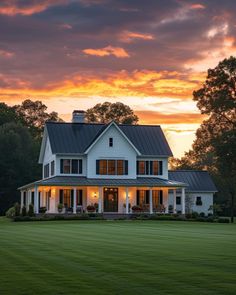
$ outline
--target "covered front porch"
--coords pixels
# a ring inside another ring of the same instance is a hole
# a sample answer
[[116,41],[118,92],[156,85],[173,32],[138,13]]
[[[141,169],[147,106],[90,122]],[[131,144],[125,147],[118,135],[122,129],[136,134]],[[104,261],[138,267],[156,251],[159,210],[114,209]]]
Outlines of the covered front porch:
[[[52,178],[36,182],[20,188],[21,192],[21,207],[25,206],[28,210],[30,204],[33,204],[35,213],[37,214],[43,211],[54,214],[60,213],[77,214],[88,212],[120,214],[141,213],[176,213],[176,190],[181,188],[181,213],[185,215],[185,190],[186,184],[178,182],[154,178],[122,180],[114,179],[110,180],[106,179],[89,179],[82,177],[54,177]],[[169,190],[172,190],[174,198],[169,198]]]

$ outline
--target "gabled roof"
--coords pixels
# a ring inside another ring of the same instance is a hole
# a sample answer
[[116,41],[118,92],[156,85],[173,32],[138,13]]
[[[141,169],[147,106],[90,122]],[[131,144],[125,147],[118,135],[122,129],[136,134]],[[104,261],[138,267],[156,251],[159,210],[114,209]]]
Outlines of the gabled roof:
[[217,189],[211,177],[207,171],[186,170],[176,170],[174,171],[169,171],[169,179],[171,180],[183,182],[188,184],[187,191],[192,192],[217,192]]
[[139,187],[147,186],[150,187],[167,187],[171,188],[182,187],[186,187],[187,184],[171,180],[156,178],[148,178],[142,177],[144,178],[128,179],[107,179],[93,178],[93,179],[85,177],[71,176],[55,176],[50,178],[45,179],[28,184],[18,188],[20,190],[35,186],[35,185],[40,186],[98,186],[106,186],[110,187],[113,186],[134,187],[132,186]]
[[[77,123],[46,122],[46,127],[50,142],[52,151],[55,154],[83,154],[105,129],[109,125],[105,124]],[[156,156],[156,155],[165,157],[172,156],[172,153],[160,126],[146,125],[117,125],[129,140],[142,155],[151,156]]]
[[131,146],[139,156],[140,154],[140,152],[138,150],[130,140],[123,132],[113,120],[110,124],[106,125],[106,127],[92,143],[86,150],[85,153],[87,154],[90,150],[96,143],[109,129],[109,127],[110,129],[113,125],[117,130],[123,137]]

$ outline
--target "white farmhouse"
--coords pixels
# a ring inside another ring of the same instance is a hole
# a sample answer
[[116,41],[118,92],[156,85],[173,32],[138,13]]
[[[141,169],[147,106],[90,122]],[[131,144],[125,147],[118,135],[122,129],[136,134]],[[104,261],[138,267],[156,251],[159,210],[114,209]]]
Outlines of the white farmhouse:
[[189,210],[208,213],[209,206],[213,204],[213,195],[216,189],[207,171],[168,171],[168,159],[172,153],[160,126],[146,125],[119,125],[114,122],[107,124],[93,124],[84,122],[84,111],[74,111],[72,123],[50,122],[46,123],[40,152],[39,163],[43,166],[42,172],[43,176],[41,180],[20,187],[21,195],[21,206],[25,205],[27,208],[32,202],[36,213],[40,212],[40,208],[46,207],[48,213],[58,213],[58,208],[63,207],[63,211],[73,213],[84,212],[95,207],[99,213],[128,214],[138,209],[151,214],[158,212],[165,213],[173,213],[178,212],[184,214]]

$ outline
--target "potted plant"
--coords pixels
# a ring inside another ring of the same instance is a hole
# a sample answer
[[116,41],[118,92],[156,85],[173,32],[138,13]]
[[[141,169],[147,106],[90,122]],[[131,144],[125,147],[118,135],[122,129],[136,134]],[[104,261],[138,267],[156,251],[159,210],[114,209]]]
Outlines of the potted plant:
[[59,203],[57,207],[58,208],[58,212],[61,213],[64,207],[64,205],[60,203]]
[[94,203],[94,206],[97,213],[98,211],[98,203]]
[[92,205],[88,205],[87,207],[87,211],[91,213],[95,212],[96,209],[94,205],[90,204]]
[[142,210],[141,206],[135,205],[132,207],[132,211],[135,213],[141,212]]
[[47,210],[47,208],[45,207],[40,207],[39,209],[39,213],[45,214]]

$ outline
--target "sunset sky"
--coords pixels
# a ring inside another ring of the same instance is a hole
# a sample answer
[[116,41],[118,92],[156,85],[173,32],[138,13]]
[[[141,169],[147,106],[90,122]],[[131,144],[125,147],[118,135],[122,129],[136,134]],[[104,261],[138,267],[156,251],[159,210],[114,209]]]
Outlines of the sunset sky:
[[178,0],[52,0],[0,0],[0,100],[10,105],[16,104],[28,98],[42,100],[48,107],[48,111],[56,111],[68,122],[74,109],[87,109],[99,102],[109,101],[113,102],[120,101],[133,108],[143,124],[161,124],[164,130],[175,156],[180,156],[191,147],[196,129],[203,119],[192,99],[192,92],[200,87],[205,79],[207,69],[216,66],[219,61],[231,55],[236,55],[236,0],[184,1]]

